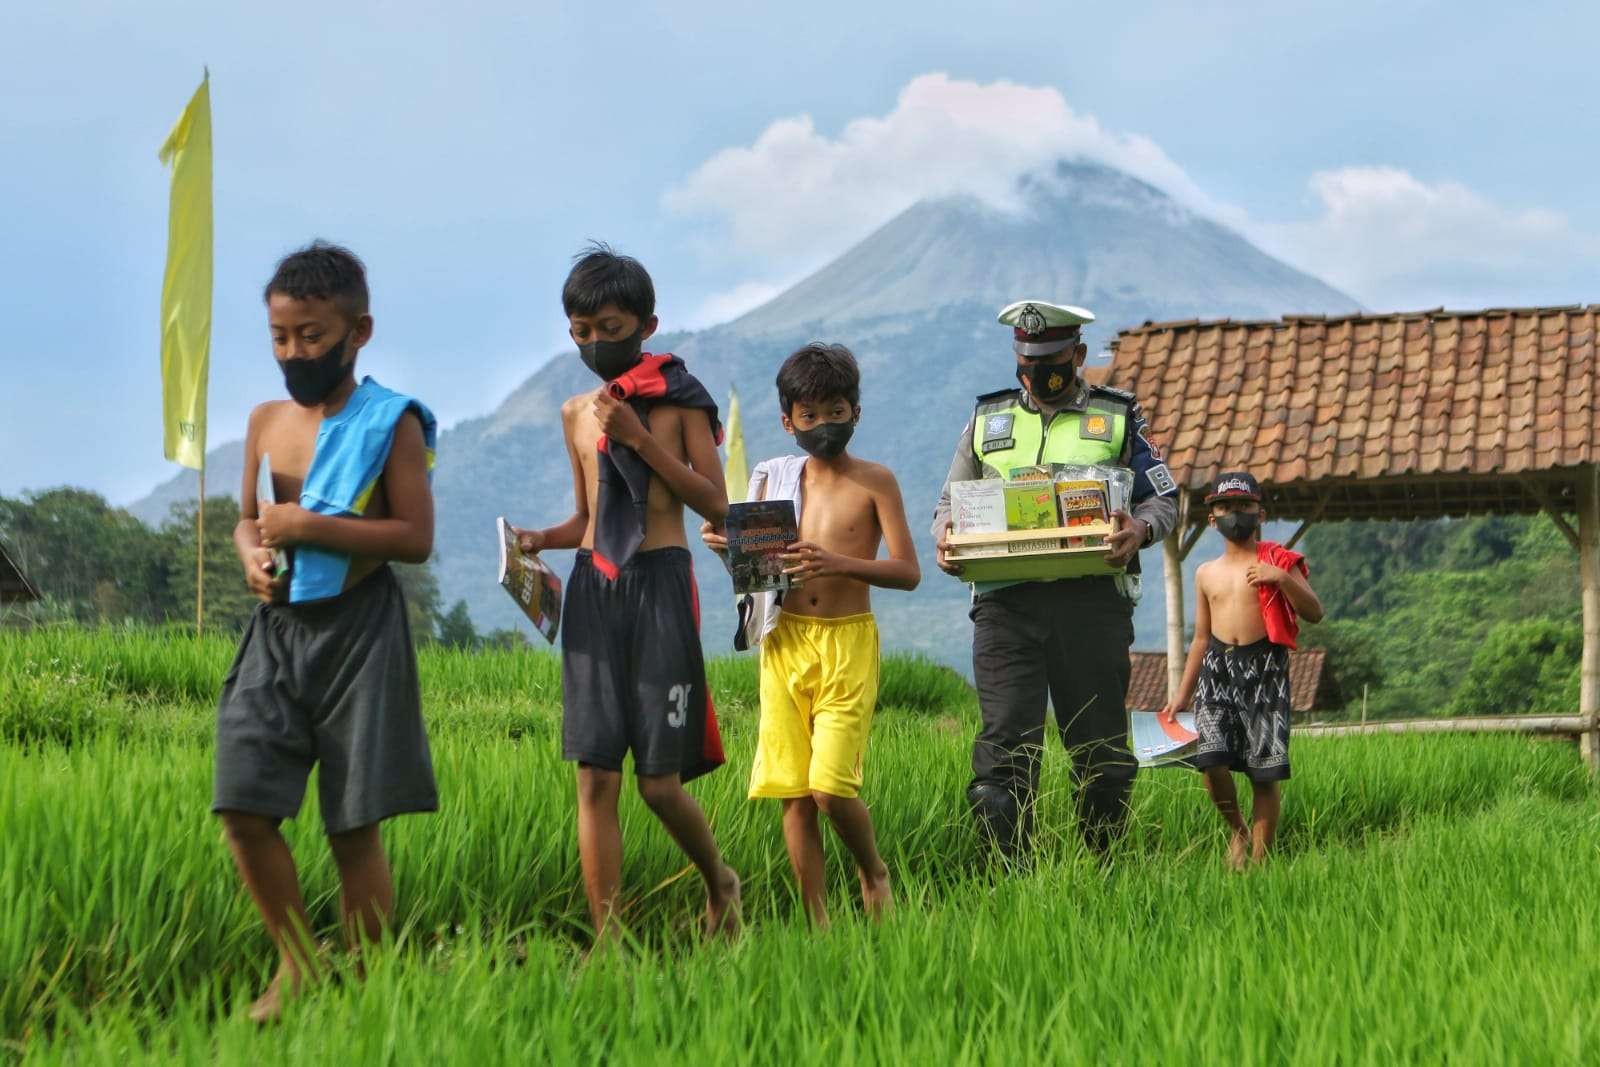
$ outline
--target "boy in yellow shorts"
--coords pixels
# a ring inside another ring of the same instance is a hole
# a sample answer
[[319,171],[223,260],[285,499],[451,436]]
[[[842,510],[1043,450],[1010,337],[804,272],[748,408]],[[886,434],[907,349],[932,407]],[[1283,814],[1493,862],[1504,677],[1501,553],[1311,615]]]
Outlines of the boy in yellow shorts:
[[[858,864],[865,913],[879,919],[893,907],[889,873],[879,853],[869,812],[860,798],[863,759],[878,688],[879,638],[871,609],[870,586],[911,590],[921,581],[897,481],[888,468],[850,455],[845,448],[860,417],[858,365],[844,346],[811,343],[788,357],[776,377],[783,425],[807,454],[764,460],[751,474],[749,500],[793,500],[801,537],[784,557],[796,586],[783,595],[765,594],[742,608],[747,642],[760,645],[760,726],[749,796],[780,799],[785,842],[810,921],[819,928],[828,926],[824,856],[817,812],[825,813]],[[726,551],[726,537],[709,523],[702,527],[703,540],[715,550]],[[880,543],[887,545],[888,559],[878,559]]]

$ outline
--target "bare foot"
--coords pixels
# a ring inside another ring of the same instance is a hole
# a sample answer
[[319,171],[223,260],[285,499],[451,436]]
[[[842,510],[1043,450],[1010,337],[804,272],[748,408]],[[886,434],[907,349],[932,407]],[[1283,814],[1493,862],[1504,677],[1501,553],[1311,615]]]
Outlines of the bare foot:
[[877,921],[887,918],[894,911],[894,897],[888,872],[886,866],[878,875],[869,877],[865,871],[860,872],[863,907],[868,918]]
[[1253,866],[1258,866],[1263,865],[1267,862],[1268,856],[1268,849],[1262,844],[1258,843],[1252,847],[1251,858],[1251,862]]
[[1250,842],[1248,836],[1236,833],[1230,836],[1227,864],[1230,871],[1241,872],[1246,868]]
[[285,963],[281,965],[265,992],[251,1004],[247,1014],[251,1022],[261,1025],[272,1023],[280,1019],[286,1003],[299,995],[305,982],[300,970]]
[[704,926],[705,936],[710,937],[722,935],[731,939],[737,936],[742,926],[741,907],[741,883],[739,877],[731,868],[724,864],[715,884],[708,887]]

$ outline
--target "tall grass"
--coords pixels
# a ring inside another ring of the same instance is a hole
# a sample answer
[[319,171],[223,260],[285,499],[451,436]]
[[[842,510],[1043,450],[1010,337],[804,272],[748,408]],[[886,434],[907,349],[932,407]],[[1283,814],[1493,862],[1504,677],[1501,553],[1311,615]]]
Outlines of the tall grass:
[[[272,956],[209,815],[211,703],[232,649],[227,642],[192,643],[163,663],[161,635],[38,632],[0,646],[0,900],[0,1047],[25,1059],[415,1062],[492,1060],[655,1062],[665,1057],[824,1064],[897,1061],[1187,1062],[1225,1057],[1239,1063],[1582,1062],[1600,1039],[1600,923],[1585,901],[1600,872],[1600,798],[1569,746],[1512,737],[1329,738],[1296,740],[1277,860],[1244,879],[1222,873],[1219,824],[1195,775],[1174,769],[1140,774],[1129,837],[1108,867],[1087,859],[1074,840],[1068,763],[1056,748],[1046,758],[1039,864],[1028,874],[1001,876],[982,865],[963,807],[972,724],[970,693],[927,664],[900,660],[897,703],[942,714],[886,714],[874,725],[864,788],[902,905],[883,929],[852,921],[855,884],[842,852],[828,836],[832,903],[842,925],[820,939],[806,929],[791,886],[775,805],[743,797],[755,736],[751,661],[713,663],[730,765],[691,786],[745,884],[748,933],[735,947],[694,946],[698,888],[682,857],[631,791],[623,798],[625,917],[638,947],[619,959],[580,965],[588,939],[575,850],[572,771],[557,754],[558,672],[547,653],[426,651],[421,662],[442,801],[439,814],[398,819],[384,829],[398,886],[397,944],[374,960],[366,980],[331,984],[297,1005],[283,1027],[259,1033],[239,1021],[239,1008],[267,979]],[[287,828],[319,932],[332,936],[338,888],[312,800]],[[11,709],[21,696],[39,715],[65,711],[70,729],[29,733]]]

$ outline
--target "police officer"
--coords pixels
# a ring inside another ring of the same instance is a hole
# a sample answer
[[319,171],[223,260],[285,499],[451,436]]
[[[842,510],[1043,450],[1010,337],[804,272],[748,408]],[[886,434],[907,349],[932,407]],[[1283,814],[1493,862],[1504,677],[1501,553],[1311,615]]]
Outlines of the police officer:
[[934,517],[938,565],[955,575],[961,568],[947,559],[951,481],[1007,476],[1012,469],[1050,463],[1123,466],[1133,472],[1132,513],[1117,510],[1107,558],[1127,573],[1045,581],[973,583],[973,669],[983,721],[973,749],[969,803],[979,830],[1009,858],[1022,858],[1030,847],[1048,696],[1074,765],[1080,829],[1089,848],[1102,853],[1123,828],[1136,765],[1127,746],[1126,692],[1129,680],[1133,606],[1138,594],[1138,551],[1166,536],[1177,520],[1176,485],[1148,434],[1145,420],[1132,394],[1082,381],[1081,368],[1087,352],[1080,329],[1095,318],[1085,309],[1033,300],[1014,303],[1000,312],[999,323],[1013,327],[1016,373],[1020,386],[982,395],[960,439]]

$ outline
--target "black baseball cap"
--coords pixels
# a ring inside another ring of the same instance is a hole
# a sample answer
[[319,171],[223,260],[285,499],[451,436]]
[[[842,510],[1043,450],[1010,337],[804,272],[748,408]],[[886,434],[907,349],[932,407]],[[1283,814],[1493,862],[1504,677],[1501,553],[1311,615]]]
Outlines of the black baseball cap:
[[1234,471],[1220,473],[1209,488],[1204,502],[1208,505],[1219,500],[1240,499],[1252,500],[1258,502],[1262,501],[1262,494],[1258,481],[1246,471]]

